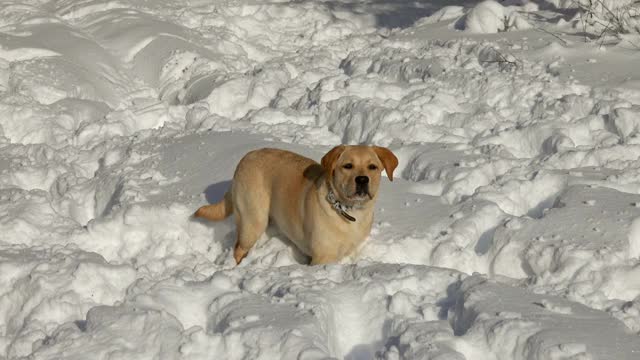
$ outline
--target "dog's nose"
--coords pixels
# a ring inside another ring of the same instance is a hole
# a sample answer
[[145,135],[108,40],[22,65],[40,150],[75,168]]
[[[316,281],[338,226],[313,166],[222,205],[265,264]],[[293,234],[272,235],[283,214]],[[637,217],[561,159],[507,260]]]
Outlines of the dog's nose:
[[356,184],[362,185],[370,183],[369,182],[369,178],[366,176],[357,176],[355,179]]

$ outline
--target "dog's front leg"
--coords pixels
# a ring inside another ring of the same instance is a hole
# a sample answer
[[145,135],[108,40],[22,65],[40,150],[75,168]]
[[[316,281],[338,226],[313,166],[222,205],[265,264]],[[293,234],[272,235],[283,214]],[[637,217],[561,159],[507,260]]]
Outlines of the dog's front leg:
[[313,255],[312,258],[310,265],[319,265],[333,263],[337,262],[338,259],[337,256],[327,255],[318,256],[320,255]]
[[333,263],[337,262],[340,258],[337,249],[333,243],[329,242],[322,242],[314,241],[312,244],[311,262],[310,265],[317,265],[324,264]]

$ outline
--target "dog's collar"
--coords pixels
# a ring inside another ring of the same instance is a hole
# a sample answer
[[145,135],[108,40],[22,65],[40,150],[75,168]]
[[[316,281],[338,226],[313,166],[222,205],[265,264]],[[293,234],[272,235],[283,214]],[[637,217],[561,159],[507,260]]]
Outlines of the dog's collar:
[[339,201],[331,188],[329,188],[326,198],[327,200],[337,213],[346,219],[355,223],[356,219],[347,213],[350,211],[354,208],[352,206],[348,206],[343,204]]

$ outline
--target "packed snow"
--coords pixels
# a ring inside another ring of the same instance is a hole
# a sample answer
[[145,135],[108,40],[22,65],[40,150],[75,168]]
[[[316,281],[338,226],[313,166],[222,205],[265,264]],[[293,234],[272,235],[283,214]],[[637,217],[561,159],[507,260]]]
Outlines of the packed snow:
[[[414,1],[82,0],[10,0],[0,6],[0,359],[324,359],[553,360],[640,359],[640,67],[640,14],[631,1],[599,1],[585,13],[588,2],[563,0],[455,1]],[[190,217],[199,206],[218,201],[229,187],[235,165],[246,152],[263,147],[284,148],[317,159],[338,143],[387,145],[401,160],[393,182],[383,179],[372,233],[358,252],[336,264],[315,267],[275,228],[269,228],[239,267],[232,258],[235,233],[232,219],[213,224]]]

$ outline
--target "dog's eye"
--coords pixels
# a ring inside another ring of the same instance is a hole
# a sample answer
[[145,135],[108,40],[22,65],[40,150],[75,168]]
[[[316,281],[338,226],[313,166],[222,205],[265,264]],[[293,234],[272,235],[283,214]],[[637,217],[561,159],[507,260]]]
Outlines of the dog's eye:
[[375,164],[370,164],[368,167],[369,170],[374,170],[378,169],[378,166],[374,165]]
[[349,163],[348,163],[344,165],[343,164],[343,168],[347,169],[351,169],[353,168],[353,164]]

